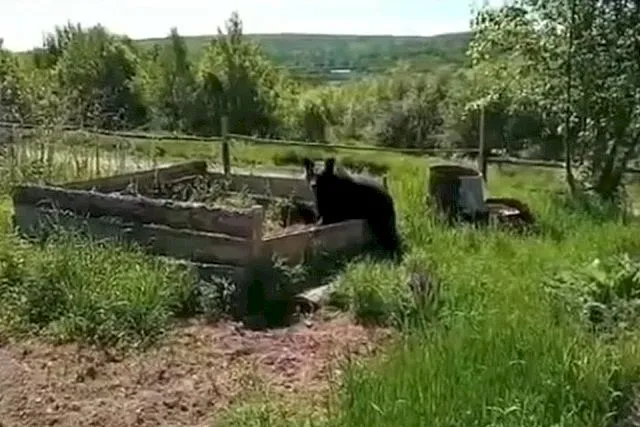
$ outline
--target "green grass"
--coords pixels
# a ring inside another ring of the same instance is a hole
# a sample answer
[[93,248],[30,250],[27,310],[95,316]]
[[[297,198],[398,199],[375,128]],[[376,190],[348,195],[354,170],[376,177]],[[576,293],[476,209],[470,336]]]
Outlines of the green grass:
[[104,346],[144,346],[155,341],[177,315],[184,312],[191,293],[191,281],[188,275],[131,249],[125,250],[115,245],[87,241],[78,237],[63,235],[61,239],[50,240],[42,245],[29,245],[8,234],[0,239],[0,318],[4,332],[37,333],[58,342],[76,341]]
[[[424,167],[410,165],[392,169],[392,189],[399,207],[402,232],[411,249],[400,266],[364,260],[352,263],[336,280],[337,298],[362,320],[388,323],[404,331],[405,340],[374,361],[353,361],[345,366],[345,374],[333,405],[323,417],[309,418],[302,408],[297,417],[289,414],[283,423],[284,410],[266,401],[232,413],[225,425],[423,426],[600,426],[612,424],[615,413],[621,412],[640,373],[637,362],[640,349],[635,331],[613,335],[595,334],[571,306],[584,304],[581,300],[557,299],[549,289],[559,273],[580,273],[595,259],[622,253],[637,255],[640,244],[636,237],[640,226],[591,215],[557,202],[555,192],[561,185],[553,173],[539,174],[513,170],[493,171],[492,194],[517,196],[531,205],[541,221],[540,235],[519,236],[500,230],[448,229],[433,219],[424,205],[426,175]],[[434,320],[421,311],[407,284],[411,272],[427,273],[440,283],[439,310]],[[638,291],[640,280],[633,273],[622,278],[612,274],[610,281],[626,280]],[[586,280],[575,285],[588,288]]]
[[[266,401],[246,403],[223,418],[222,425],[285,425],[304,425],[347,426],[609,426],[631,395],[631,386],[640,379],[637,361],[640,348],[634,323],[637,312],[634,296],[640,285],[637,265],[622,272],[598,272],[620,298],[632,301],[620,307],[610,292],[598,291],[596,300],[612,309],[620,326],[612,334],[593,329],[582,314],[590,301],[574,289],[592,289],[593,280],[581,274],[596,258],[607,260],[617,254],[639,255],[638,222],[627,223],[559,200],[557,193],[563,186],[556,171],[507,167],[490,169],[489,188],[491,195],[518,197],[530,205],[539,220],[539,234],[519,235],[495,229],[449,228],[436,221],[425,202],[428,163],[423,159],[358,152],[353,159],[389,168],[389,181],[399,214],[399,227],[409,249],[405,259],[398,265],[364,259],[352,262],[335,280],[336,298],[361,320],[395,325],[405,338],[374,361],[350,361],[329,410],[321,416],[308,414],[305,404],[299,408]],[[18,291],[19,297],[0,298],[0,311],[13,320],[2,324],[25,325],[65,339],[96,340],[109,343],[120,337],[140,342],[140,336],[159,334],[181,310],[188,297],[169,288],[174,273],[139,254],[122,252],[120,248],[93,244],[81,255],[76,241],[53,246],[24,246],[8,234],[0,244],[0,283]],[[430,275],[440,283],[437,313],[427,315],[412,294],[407,283],[414,272]],[[279,158],[295,159],[310,152],[296,149],[285,155],[280,148],[233,145],[237,163],[277,164]],[[217,157],[196,144],[164,144],[164,159]],[[50,321],[35,320],[51,316],[44,303],[60,315]],[[571,274],[571,285],[555,279],[559,275]],[[95,326],[108,325],[105,332]]]
[[[543,235],[523,237],[493,230],[447,229],[428,218],[420,202],[423,195],[420,171],[409,168],[399,172],[393,189],[402,209],[403,229],[412,249],[401,266],[353,265],[339,281],[340,288],[355,310],[365,315],[386,313],[394,320],[406,320],[417,314],[404,279],[410,271],[424,269],[440,281],[441,310],[436,323],[412,322],[405,342],[383,359],[362,365],[354,362],[346,371],[339,408],[329,423],[346,426],[430,425],[439,426],[602,426],[621,401],[616,395],[638,379],[637,360],[639,347],[635,334],[608,340],[589,332],[582,321],[552,299],[545,284],[558,273],[581,270],[594,259],[625,252],[637,254],[640,244],[635,237],[640,226],[597,220],[580,212],[573,212],[552,203],[552,195],[535,190],[543,188],[541,178],[522,172],[516,177],[502,177],[495,172],[492,186],[497,194],[518,196],[530,204],[542,219]],[[640,281],[635,277],[636,290]]]

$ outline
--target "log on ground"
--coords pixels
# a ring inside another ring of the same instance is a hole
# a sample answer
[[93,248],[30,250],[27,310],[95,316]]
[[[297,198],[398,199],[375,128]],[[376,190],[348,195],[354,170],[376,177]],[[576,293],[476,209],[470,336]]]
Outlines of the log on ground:
[[330,301],[333,288],[332,284],[328,284],[307,290],[294,296],[293,301],[296,305],[302,306],[307,311],[312,312],[317,310],[323,306],[327,305]]
[[13,188],[13,205],[34,205],[54,209],[68,210],[83,216],[100,217],[119,217],[126,221],[131,221],[146,224],[159,224],[180,229],[190,229],[215,233],[222,233],[240,237],[250,237],[253,233],[253,219],[262,208],[257,206],[251,209],[231,211],[227,209],[211,207],[206,204],[157,199],[141,196],[110,194],[52,187],[28,185],[20,185]]

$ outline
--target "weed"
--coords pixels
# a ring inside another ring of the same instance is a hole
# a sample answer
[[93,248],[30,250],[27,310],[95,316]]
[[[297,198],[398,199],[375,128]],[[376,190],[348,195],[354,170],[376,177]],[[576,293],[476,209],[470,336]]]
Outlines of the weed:
[[311,409],[297,407],[295,411],[291,411],[291,406],[283,404],[266,396],[260,396],[252,401],[237,405],[230,410],[224,412],[221,417],[213,423],[213,427],[229,427],[234,426],[257,427],[290,427],[294,426],[305,427],[320,427],[326,425],[325,419],[321,418]]
[[603,260],[597,259],[585,266],[579,266],[573,271],[566,271],[556,277],[549,283],[548,288],[558,305],[558,309],[571,313],[596,332],[614,338],[623,333],[635,330],[640,323],[640,263],[624,253]]
[[195,288],[196,292],[195,298],[196,302],[194,308],[190,310],[190,314],[196,313],[203,314],[208,321],[214,322],[220,320],[223,316],[233,312],[235,303],[233,299],[236,295],[236,285],[229,279],[224,277],[212,276],[207,281],[200,280]]
[[39,332],[58,342],[78,341],[105,346],[132,345],[143,346],[156,340],[170,323],[175,314],[180,313],[191,291],[190,276],[141,253],[134,248],[125,248],[114,244],[87,240],[71,234],[55,236],[38,246],[21,243],[16,236],[7,235],[0,240],[0,313],[5,322],[16,332]]

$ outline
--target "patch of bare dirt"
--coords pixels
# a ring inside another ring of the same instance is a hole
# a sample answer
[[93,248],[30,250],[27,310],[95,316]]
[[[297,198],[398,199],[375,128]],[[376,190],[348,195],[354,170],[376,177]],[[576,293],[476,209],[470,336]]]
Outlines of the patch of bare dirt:
[[327,321],[320,321],[310,325],[300,324],[288,329],[260,332],[244,330],[231,323],[212,325],[194,323],[177,329],[163,345],[144,353],[123,358],[99,350],[80,348],[74,345],[54,346],[37,342],[0,346],[0,427],[39,426],[208,426],[215,414],[252,392],[265,387],[279,394],[326,393],[331,378],[335,379],[341,357],[371,354],[392,336],[388,330],[370,329],[352,324],[345,316]]

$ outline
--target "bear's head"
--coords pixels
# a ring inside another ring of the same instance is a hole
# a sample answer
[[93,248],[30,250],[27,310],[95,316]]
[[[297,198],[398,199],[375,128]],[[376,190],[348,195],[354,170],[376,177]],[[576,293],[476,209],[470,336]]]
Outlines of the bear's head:
[[336,161],[335,158],[329,158],[325,160],[324,168],[319,174],[316,170],[313,161],[308,158],[304,158],[303,163],[305,170],[305,178],[313,191],[316,192],[318,187],[330,188],[334,185],[337,184],[340,179],[336,173],[335,165]]

